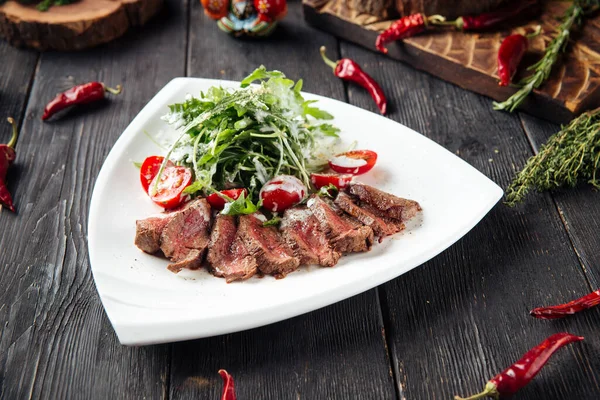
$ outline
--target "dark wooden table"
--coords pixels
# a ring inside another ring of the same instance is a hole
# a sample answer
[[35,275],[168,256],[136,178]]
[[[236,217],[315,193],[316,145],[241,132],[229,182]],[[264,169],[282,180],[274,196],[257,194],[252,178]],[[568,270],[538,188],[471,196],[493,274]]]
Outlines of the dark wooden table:
[[[353,57],[384,85],[391,102],[389,117],[418,131],[451,150],[505,188],[515,172],[558,127],[529,116],[492,111],[489,100],[311,28],[303,22],[300,2],[291,2],[288,17],[272,38],[264,41],[237,40],[223,34],[205,17],[198,1],[168,0],[165,13],[148,25],[109,45],[80,53],[62,54],[17,50],[0,41],[0,117],[18,117],[21,135],[17,161],[8,178],[19,211],[16,216],[5,210],[0,213],[0,399],[218,399],[222,385],[216,370],[226,367],[235,377],[239,399],[446,399],[479,391],[485,381],[553,332],[568,331],[586,336],[585,342],[563,349],[517,399],[599,399],[600,391],[600,308],[557,322],[533,320],[527,311],[535,306],[569,300],[600,286],[600,194],[585,186],[575,190],[531,196],[526,204],[511,210],[500,203],[475,229],[444,253],[424,265],[380,287],[318,311],[258,329],[195,341],[135,348],[120,346],[105,314],[94,285],[89,265],[86,237],[88,208],[95,179],[114,141],[148,100],[173,77],[190,76],[239,80],[261,63],[283,71],[293,78],[304,78],[305,90],[375,110],[372,100],[360,88],[337,81],[319,59],[318,46],[327,45],[331,56]],[[74,111],[54,123],[41,123],[40,116],[45,102],[70,85],[91,80],[124,84],[125,92],[110,102]],[[3,142],[9,133],[8,124],[1,129]]]

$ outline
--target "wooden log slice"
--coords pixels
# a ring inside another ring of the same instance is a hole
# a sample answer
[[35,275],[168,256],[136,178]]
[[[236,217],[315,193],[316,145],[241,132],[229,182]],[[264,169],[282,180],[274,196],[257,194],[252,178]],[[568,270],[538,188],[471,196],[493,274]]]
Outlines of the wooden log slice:
[[142,25],[158,12],[164,0],[81,0],[75,3],[63,6],[53,6],[46,12],[40,12],[33,5],[27,6],[14,1],[8,1],[0,6],[0,36],[13,45],[21,47],[30,47],[40,50],[56,50],[63,51],[80,50],[108,42],[123,35],[130,27]]

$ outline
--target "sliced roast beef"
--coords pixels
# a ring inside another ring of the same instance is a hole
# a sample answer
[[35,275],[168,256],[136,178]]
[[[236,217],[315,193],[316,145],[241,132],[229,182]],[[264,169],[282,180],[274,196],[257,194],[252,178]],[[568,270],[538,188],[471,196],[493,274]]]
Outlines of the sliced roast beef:
[[155,215],[145,219],[136,221],[136,233],[135,242],[136,246],[145,252],[152,254],[154,254],[160,251],[160,239],[163,231],[168,222],[172,220],[176,215],[195,203],[193,202],[188,202],[177,208],[172,210],[166,211],[160,214]]
[[327,237],[330,243],[336,251],[343,253],[356,252],[362,252],[370,250],[373,243],[373,230],[369,227],[350,220],[339,214],[336,206],[316,195],[313,195],[307,204],[309,209],[311,210],[318,221],[320,227]]
[[237,229],[235,217],[218,214],[214,223],[208,248],[207,260],[212,271],[215,276],[223,277],[229,282],[248,279],[256,273],[257,269],[257,263],[255,258],[249,253],[240,237],[237,234]]
[[198,199],[191,202],[183,210],[179,212],[167,223],[162,232],[160,240],[160,247],[166,257],[170,259],[173,263],[168,266],[171,271],[178,272],[183,268],[196,269],[200,267],[209,242],[209,238],[211,223],[211,208],[205,199]]
[[318,221],[311,211],[303,206],[301,207],[296,207],[286,210],[280,225],[280,229],[287,244],[293,249],[294,253],[300,260],[300,264],[318,264],[322,266],[329,267],[334,266],[340,258],[341,254],[333,249],[329,243],[327,237],[320,227]]
[[269,226],[267,227],[263,226],[263,222],[264,216],[258,212],[250,215],[242,215],[239,219],[238,234],[241,239],[243,244],[250,254],[256,258],[258,264],[258,268],[262,273],[274,275],[278,278],[284,277],[289,273],[297,269],[300,263],[298,258],[294,256],[293,252],[287,245],[275,227]]
[[377,215],[383,216],[405,222],[414,217],[421,209],[419,203],[415,201],[402,198],[361,183],[351,183],[346,190],[351,194],[357,197],[360,201],[359,207],[369,206],[373,209],[378,211]]
[[336,198],[334,203],[345,212],[355,218],[363,224],[371,228],[376,236],[383,237],[391,235],[401,231],[404,227],[403,223],[399,221],[381,217],[367,208],[358,206],[349,195],[341,191]]
[[160,238],[163,230],[166,225],[172,218],[175,215],[171,213],[164,213],[166,214],[161,214],[141,220],[136,220],[136,228],[135,245],[143,251],[147,253],[154,254],[160,250]]

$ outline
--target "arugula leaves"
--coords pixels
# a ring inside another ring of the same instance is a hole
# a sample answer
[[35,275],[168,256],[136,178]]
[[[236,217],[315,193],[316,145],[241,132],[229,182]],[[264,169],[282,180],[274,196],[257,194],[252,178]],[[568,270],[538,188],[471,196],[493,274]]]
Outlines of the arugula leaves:
[[250,197],[246,197],[243,192],[237,199],[231,202],[227,202],[220,214],[227,215],[245,215],[254,213],[258,211],[262,204],[261,200],[256,204],[253,203]]
[[[168,114],[162,119],[182,130],[182,135],[172,146],[166,157],[179,164],[190,167],[195,175],[195,182],[184,191],[188,194],[205,193],[232,187],[246,187],[249,191],[249,196],[231,205],[232,210],[245,212],[252,209],[251,200],[258,200],[258,189],[268,180],[277,175],[286,174],[295,176],[310,186],[310,173],[322,169],[333,150],[328,153],[327,146],[332,146],[338,136],[339,129],[327,122],[334,116],[314,106],[315,100],[305,100],[301,93],[303,80],[292,81],[279,71],[269,71],[262,65],[241,82],[241,88],[236,90],[214,87],[196,97],[188,96],[184,102],[170,105]],[[250,86],[254,81],[259,84]]]

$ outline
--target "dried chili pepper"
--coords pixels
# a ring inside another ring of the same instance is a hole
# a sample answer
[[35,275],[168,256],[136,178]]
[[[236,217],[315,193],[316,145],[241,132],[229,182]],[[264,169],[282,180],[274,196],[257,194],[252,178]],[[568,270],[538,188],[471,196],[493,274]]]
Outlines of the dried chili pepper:
[[580,298],[567,303],[553,306],[535,308],[529,313],[533,316],[540,319],[555,319],[562,318],[593,307],[600,304],[600,289],[599,289],[591,293]]
[[329,59],[325,54],[326,49],[323,45],[320,50],[321,55],[325,63],[331,67],[334,71],[335,76],[347,81],[353,81],[367,90],[377,105],[382,115],[386,114],[387,106],[387,100],[383,91],[379,85],[375,80],[362,70],[360,66],[354,61],[347,58],[343,58],[335,62]]
[[100,82],[91,82],[82,85],[78,85],[59,94],[51,101],[46,106],[41,120],[46,120],[60,111],[66,108],[74,105],[91,103],[103,99],[106,91],[116,95],[121,92],[121,86],[119,85],[114,89],[106,86]]
[[475,395],[465,398],[455,396],[455,400],[472,400],[481,399],[489,396],[497,399],[501,396],[508,396],[515,393],[530,382],[537,374],[550,358],[557,350],[570,343],[584,340],[584,338],[567,333],[558,333],[549,337],[535,347],[530,350],[518,361],[488,381],[483,391]]
[[418,13],[403,17],[391,24],[390,27],[377,36],[375,47],[380,51],[386,54],[389,50],[384,46],[391,42],[414,36],[426,30],[428,22],[428,19],[422,14]]
[[225,370],[221,368],[218,372],[222,378],[224,384],[222,393],[221,400],[236,400],[233,377]]
[[457,29],[465,31],[478,31],[496,27],[502,23],[517,18],[525,11],[538,3],[537,0],[522,1],[517,7],[506,7],[497,11],[480,14],[476,16],[462,16],[453,21],[432,21],[433,24],[438,25],[446,25],[455,26]]
[[9,167],[16,158],[15,146],[18,138],[18,132],[16,122],[11,118],[7,118],[8,122],[12,125],[12,136],[10,140],[7,144],[0,144],[0,206],[3,205],[13,212],[15,212],[13,201],[10,193],[6,185],[6,178]]
[[498,68],[498,75],[500,79],[499,86],[508,86],[528,48],[529,40],[532,37],[540,33],[541,28],[538,26],[535,32],[527,36],[519,34],[508,35],[502,42],[499,49],[497,58]]

